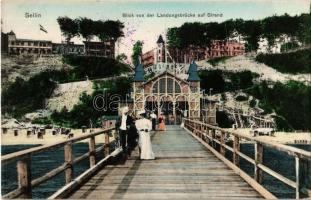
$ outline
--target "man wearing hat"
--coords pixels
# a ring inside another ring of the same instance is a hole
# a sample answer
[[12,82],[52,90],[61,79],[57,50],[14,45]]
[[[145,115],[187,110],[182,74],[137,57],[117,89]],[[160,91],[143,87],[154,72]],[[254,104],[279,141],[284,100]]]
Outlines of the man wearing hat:
[[153,110],[150,115],[150,116],[152,123],[152,130],[155,131],[156,129],[156,122],[157,116],[154,112]]
[[137,131],[138,129],[139,135],[139,141],[140,155],[140,159],[148,160],[151,159],[155,159],[155,156],[153,151],[152,148],[150,136],[150,132],[152,129],[152,124],[150,120],[145,117],[147,117],[145,112],[146,111],[142,110],[137,113],[139,118],[135,123]]
[[121,109],[121,116],[117,119],[116,124],[116,128],[119,132],[120,138],[120,143],[122,147],[122,149],[125,155],[128,153],[130,153],[128,147],[131,146],[126,143],[128,143],[127,140],[130,131],[134,125],[134,121],[132,117],[128,115],[129,109],[127,106]]

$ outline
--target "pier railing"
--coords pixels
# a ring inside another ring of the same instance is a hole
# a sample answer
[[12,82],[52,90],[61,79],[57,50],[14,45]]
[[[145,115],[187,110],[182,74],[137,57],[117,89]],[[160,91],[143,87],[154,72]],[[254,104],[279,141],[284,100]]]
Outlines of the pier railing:
[[[40,146],[4,155],[1,158],[2,166],[17,161],[18,188],[2,196],[2,198],[32,198],[32,188],[36,187],[63,172],[65,173],[65,180],[66,186],[54,196],[57,198],[62,197],[63,194],[71,190],[102,166],[103,166],[110,157],[115,156],[122,152],[120,148],[111,153],[110,152],[110,145],[116,141],[109,141],[109,136],[114,131],[114,127],[110,127],[98,132],[88,133],[84,135],[59,142],[53,144]],[[64,147],[64,163],[58,167],[48,172],[44,175],[33,180],[31,176],[31,164],[32,156],[36,154],[49,151],[60,147]],[[88,139],[89,139],[89,151],[80,156],[74,158],[72,145],[77,142]],[[90,167],[90,168],[77,178],[74,181],[73,172],[74,165],[88,158]],[[102,145],[100,147],[96,148],[95,136],[99,135],[104,135],[104,141],[101,141]],[[105,157],[97,163],[96,156],[100,152]]]
[[[296,199],[300,199],[302,190],[304,195],[305,196],[311,196],[311,190],[308,188],[302,188],[301,183],[301,178],[308,178],[310,175],[311,152],[289,146],[265,140],[259,137],[255,138],[250,135],[245,135],[235,131],[230,131],[214,126],[196,120],[188,119],[184,119],[184,127],[191,132],[193,136],[197,139],[230,167],[233,169],[255,189],[266,198],[271,199],[275,197],[259,184],[262,184],[263,172],[277,179],[294,189],[296,194]],[[295,181],[288,178],[264,165],[263,160],[264,162],[263,152],[265,146],[285,153],[295,158]],[[254,159],[246,155],[240,151],[240,144],[241,140],[253,141],[255,153]],[[238,161],[242,158],[250,163],[254,166],[254,174],[252,178],[242,171],[239,166],[240,162]],[[233,153],[233,163],[224,157],[227,150]],[[230,146],[225,143],[225,139],[230,136],[233,138],[233,147]],[[305,174],[301,174],[301,169],[304,169]]]

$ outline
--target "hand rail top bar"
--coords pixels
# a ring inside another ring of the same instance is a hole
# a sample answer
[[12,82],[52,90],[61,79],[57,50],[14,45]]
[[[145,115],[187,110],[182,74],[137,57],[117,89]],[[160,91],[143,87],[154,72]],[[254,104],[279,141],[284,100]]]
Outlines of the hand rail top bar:
[[65,145],[65,144],[69,143],[73,143],[99,135],[115,129],[116,128],[112,127],[97,132],[91,133],[63,141],[57,142],[52,144],[44,145],[37,147],[35,147],[28,149],[12,153],[5,155],[3,155],[1,159],[2,165],[26,156],[30,154],[33,154],[41,152],[49,149],[54,148]]
[[303,159],[311,160],[311,152],[305,150],[290,146],[278,143],[268,141],[258,138],[254,138],[250,136],[244,135],[236,131],[229,131],[222,128],[207,124],[200,121],[189,119],[184,119],[186,120],[190,122],[191,122],[205,126],[209,128],[223,132],[225,132],[248,140],[257,142],[266,146],[274,148],[278,150],[286,153],[293,156],[296,156]]

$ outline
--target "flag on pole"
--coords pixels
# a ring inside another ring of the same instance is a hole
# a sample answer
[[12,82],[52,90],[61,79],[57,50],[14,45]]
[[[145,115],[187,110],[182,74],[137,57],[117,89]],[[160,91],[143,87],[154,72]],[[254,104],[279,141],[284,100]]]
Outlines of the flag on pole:
[[46,33],[47,33],[47,30],[40,24],[39,23],[40,30]]

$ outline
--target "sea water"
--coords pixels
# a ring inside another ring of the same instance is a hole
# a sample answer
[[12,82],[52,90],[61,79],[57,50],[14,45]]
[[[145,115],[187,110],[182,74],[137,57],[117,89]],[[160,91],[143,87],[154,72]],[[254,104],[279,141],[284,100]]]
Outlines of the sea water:
[[[263,158],[263,164],[278,173],[295,182],[296,181],[295,170],[295,159],[293,156],[289,156],[287,153],[276,150],[268,147],[264,147]],[[278,198],[295,198],[295,191],[292,187],[288,186],[277,179],[265,173],[263,173],[262,185]],[[240,157],[240,166],[242,170],[252,177],[254,176],[254,166],[247,161]],[[254,144],[241,144],[240,151],[254,160]],[[290,145],[297,148],[309,151],[311,150],[311,145]],[[226,158],[232,161],[232,153],[227,151],[226,152]]]
[[[31,166],[32,180],[33,180],[42,176],[48,172],[60,166],[64,163],[64,151],[63,147],[58,148],[36,154],[31,157]],[[32,198],[47,198],[63,186],[65,185],[65,180],[64,173],[60,173],[60,174],[44,183],[34,188],[33,187]],[[1,182],[2,187],[1,188],[2,195],[7,193],[17,188],[18,185],[17,180],[17,168],[16,166],[17,162],[13,162],[3,166],[1,173],[2,177]],[[2,145],[2,155],[26,149],[38,146],[39,145]],[[74,158],[80,156],[88,152],[89,148],[87,143],[77,143],[73,145]],[[76,177],[89,168],[89,163],[88,158],[74,165],[74,177]],[[96,159],[101,159],[103,156],[98,155]]]

